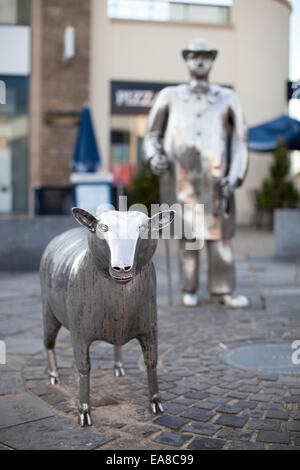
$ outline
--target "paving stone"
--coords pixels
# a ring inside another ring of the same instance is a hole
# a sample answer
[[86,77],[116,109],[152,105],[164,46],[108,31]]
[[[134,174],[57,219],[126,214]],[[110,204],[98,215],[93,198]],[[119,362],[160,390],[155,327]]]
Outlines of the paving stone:
[[236,376],[232,375],[223,375],[222,378],[222,382],[236,382],[237,378]]
[[222,383],[222,388],[226,389],[226,391],[229,390],[235,390],[238,386],[238,384],[230,383],[226,384]]
[[273,431],[268,431],[264,430],[266,431],[259,431],[257,438],[257,441],[260,442],[273,443],[277,443],[288,444],[289,442],[289,433],[285,432]]
[[272,374],[259,374],[259,380],[270,381],[272,382],[277,381],[278,377],[278,375]]
[[208,410],[197,408],[199,407],[191,407],[184,411],[181,415],[181,416],[192,419],[198,421],[202,421],[206,422],[214,416],[214,413]]
[[264,448],[262,444],[251,442],[233,441],[233,443],[232,441],[227,449],[228,450],[263,450],[263,448]]
[[162,433],[154,439],[154,442],[156,442],[178,448],[184,445],[190,438],[190,436],[173,432],[171,431],[167,431]]
[[260,386],[253,386],[247,385],[245,386],[239,387],[239,389],[241,392],[254,393],[258,393],[260,390]]
[[230,400],[231,399],[227,397],[211,396],[209,397],[209,401],[217,404],[225,404],[229,402]]
[[208,385],[206,384],[191,384],[191,388],[194,390],[201,392],[203,390],[207,389],[208,387]]
[[162,396],[162,401],[168,401],[172,400],[178,397],[175,394],[166,392],[164,392],[160,395]]
[[119,436],[104,429],[97,429],[97,431],[92,431],[87,428],[83,430],[72,420],[59,416],[55,416],[24,424],[20,424],[17,428],[13,426],[12,427],[0,430],[0,441],[6,445],[15,449],[22,450],[90,450],[101,446]]
[[288,419],[288,412],[281,410],[269,410],[267,413],[266,418],[278,419],[282,419],[284,420]]
[[260,406],[261,409],[264,410],[279,410],[281,411],[283,407],[282,404],[272,403],[262,403]]
[[23,393],[16,396],[11,396],[9,400],[7,397],[0,397],[0,429],[21,424],[22,423],[38,420],[55,415],[55,412],[44,405],[37,399],[27,393]]
[[0,395],[7,395],[18,394],[26,391],[25,390],[25,389],[23,381],[19,372],[8,371],[2,370],[0,368]]
[[196,437],[192,441],[187,448],[190,450],[221,450],[224,445],[225,445],[225,441],[218,439],[213,439],[202,437]]
[[197,403],[196,400],[188,398],[182,397],[176,400],[176,404],[185,405],[183,406],[188,407],[196,403]]
[[206,423],[196,422],[192,422],[184,427],[184,431],[196,434],[199,434],[207,436],[213,436],[217,431],[221,429],[221,426],[220,426],[216,424]]
[[293,447],[285,445],[280,445],[270,444],[269,446],[269,450],[282,451],[294,451],[298,450],[299,452],[299,447]]
[[[125,430],[124,431],[137,436],[140,437],[140,436],[146,438],[159,431],[159,428],[152,426],[139,426],[135,425],[137,426],[127,426]],[[120,423],[117,425],[117,429],[120,429],[124,427],[124,424]]]
[[233,391],[235,392],[231,392],[228,394],[228,398],[229,397],[236,399],[246,399],[248,396],[248,394],[237,392]]
[[209,389],[208,388],[208,392],[212,394],[220,396],[224,396],[227,392],[227,390],[222,389],[224,388],[217,387],[213,387]]
[[300,395],[298,396],[288,397],[284,397],[285,402],[288,403],[300,403]]
[[253,431],[237,429],[223,428],[218,433],[217,437],[220,438],[232,441],[239,441],[237,440],[246,441],[250,441],[251,438],[253,434]]
[[161,426],[165,426],[174,430],[178,430],[180,428],[189,421],[189,420],[182,417],[175,416],[164,413],[163,415],[153,421],[153,423]]
[[66,401],[66,396],[60,393],[56,390],[54,391],[43,395],[43,400],[44,400],[49,404],[52,406],[58,405],[58,404]]
[[211,410],[215,408],[217,406],[216,403],[212,403],[208,401],[199,401],[201,402],[196,402],[194,405],[194,407],[196,407],[204,409]]
[[215,422],[215,423],[222,425],[233,427],[241,428],[244,426],[248,419],[247,417],[240,417],[232,415],[221,415]]
[[209,395],[207,393],[197,392],[190,392],[185,395],[186,398],[189,398],[197,400],[201,400],[208,397]]
[[240,407],[242,409],[246,408],[251,409],[255,409],[257,406],[257,402],[253,401],[243,400],[236,402],[236,406]]
[[244,409],[242,415],[254,418],[262,418],[265,412],[263,410],[257,409],[253,410],[249,409],[245,408],[247,409]]
[[186,409],[188,407],[185,405],[181,405],[177,403],[177,401],[173,402],[169,402],[164,404],[164,411],[170,414],[175,415],[179,414],[180,413]]
[[266,402],[270,400],[270,397],[266,395],[262,394],[252,394],[250,398],[255,401]]
[[172,393],[178,396],[180,396],[185,394],[189,391],[185,388],[181,387],[174,387],[176,388],[172,388]]
[[241,411],[241,407],[236,404],[234,405],[224,405],[219,407],[216,411],[218,412],[230,414],[236,414],[240,412]]
[[178,377],[174,375],[163,375],[165,376],[161,377],[161,381],[162,380],[166,382],[174,382],[178,380]]
[[281,421],[273,419],[268,419],[270,420],[264,419],[257,419],[253,418],[249,420],[248,427],[249,429],[264,430],[278,430],[279,432]]
[[290,431],[296,432],[300,432],[300,422],[298,421],[287,421],[286,426],[287,430]]

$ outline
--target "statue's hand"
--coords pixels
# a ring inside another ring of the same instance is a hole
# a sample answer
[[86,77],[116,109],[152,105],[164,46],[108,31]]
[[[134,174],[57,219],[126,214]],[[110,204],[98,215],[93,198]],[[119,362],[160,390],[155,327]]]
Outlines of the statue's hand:
[[151,158],[150,162],[150,166],[153,173],[158,176],[164,173],[167,169],[169,165],[168,159],[167,159],[166,155],[160,154],[158,154]]
[[224,199],[226,199],[230,198],[234,191],[234,188],[227,178],[226,177],[222,179],[219,184],[219,189],[220,197]]

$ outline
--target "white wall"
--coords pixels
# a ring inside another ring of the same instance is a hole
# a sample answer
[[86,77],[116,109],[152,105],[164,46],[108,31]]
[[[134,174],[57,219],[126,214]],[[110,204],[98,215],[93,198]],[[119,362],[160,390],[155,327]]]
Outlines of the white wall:
[[92,25],[91,86],[91,101],[96,130],[99,137],[103,158],[107,165],[109,157],[109,129],[110,97],[109,80],[155,81],[160,82],[183,82],[188,80],[188,75],[185,64],[181,56],[181,50],[186,47],[193,37],[204,36],[211,42],[212,46],[222,50],[214,68],[211,79],[225,84],[234,84],[235,76],[235,56],[232,52],[234,45],[234,31],[232,27],[191,25],[187,24],[116,20],[108,20],[106,12],[106,1],[92,0]]
[[[181,57],[181,52],[193,37],[201,36],[207,38],[219,52],[210,81],[233,85],[238,93],[245,115],[247,124],[251,126],[273,118],[283,113],[286,108],[286,82],[288,74],[289,8],[281,0],[235,0],[232,12],[232,25],[222,26],[116,20],[108,20],[106,10],[106,0],[92,0],[92,18],[91,41],[92,45],[91,66],[91,101],[95,124],[101,148],[105,168],[107,169],[109,160],[110,100],[110,80],[123,80],[169,82],[181,82],[189,80],[185,65]],[[250,168],[246,183],[238,192],[238,223],[248,223],[252,216],[251,193],[260,183],[263,176],[267,174],[269,158],[263,154],[251,155]]]
[[[235,36],[236,62],[237,66],[236,73],[236,90],[242,103],[247,125],[251,126],[259,124],[275,118],[287,111],[287,85],[289,66],[289,22],[290,10],[284,3],[276,0],[236,0],[234,4],[233,14],[236,30]],[[254,189],[259,187],[262,181],[266,177],[271,159],[270,154],[258,153],[251,153],[249,172],[244,185],[238,192],[237,205],[238,219],[239,223],[247,223],[251,214],[251,195]]]

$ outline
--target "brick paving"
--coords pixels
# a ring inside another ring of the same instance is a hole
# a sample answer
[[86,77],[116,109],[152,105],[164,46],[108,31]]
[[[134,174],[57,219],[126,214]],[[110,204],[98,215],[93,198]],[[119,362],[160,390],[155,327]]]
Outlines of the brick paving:
[[[0,339],[5,340],[7,351],[7,365],[0,365],[0,449],[95,449],[124,450],[195,449],[224,450],[241,449],[245,450],[276,449],[289,450],[300,449],[300,377],[239,368],[226,364],[222,359],[223,353],[239,346],[255,344],[290,344],[300,338],[300,281],[297,260],[287,262],[272,257],[238,252],[237,267],[238,291],[247,295],[251,303],[247,310],[234,310],[210,303],[206,288],[206,264],[204,258],[201,276],[201,305],[193,310],[181,307],[179,292],[174,292],[174,306],[169,309],[163,253],[160,249],[155,258],[158,282],[159,367],[158,372],[165,413],[155,417],[148,412],[147,382],[142,355],[137,341],[129,342],[123,349],[126,377],[114,378],[112,371],[112,346],[101,342],[94,343],[91,348],[91,391],[93,428],[80,429],[77,424],[78,375],[75,368],[69,333],[62,329],[57,339],[57,356],[62,381],[59,386],[50,386],[45,372],[46,358],[42,342],[42,318],[38,273],[0,273]],[[173,284],[178,286],[176,257],[172,257]]]

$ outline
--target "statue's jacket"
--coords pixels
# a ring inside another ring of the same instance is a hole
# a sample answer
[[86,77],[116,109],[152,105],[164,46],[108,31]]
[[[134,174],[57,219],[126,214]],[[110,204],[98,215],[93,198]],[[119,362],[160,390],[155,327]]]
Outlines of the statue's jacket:
[[194,91],[189,84],[165,87],[158,95],[150,112],[144,143],[144,152],[147,160],[158,154],[166,154],[170,164],[167,176],[163,175],[163,185],[161,185],[161,201],[170,205],[174,203],[187,204],[204,204],[204,238],[208,240],[230,239],[234,234],[235,228],[235,212],[234,195],[227,201],[226,208],[222,212],[218,186],[219,181],[226,175],[233,187],[241,186],[246,174],[248,165],[248,156],[246,138],[246,130],[241,108],[236,94],[232,89],[211,84],[207,85],[199,92]]

